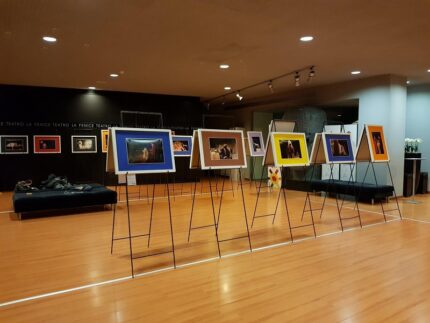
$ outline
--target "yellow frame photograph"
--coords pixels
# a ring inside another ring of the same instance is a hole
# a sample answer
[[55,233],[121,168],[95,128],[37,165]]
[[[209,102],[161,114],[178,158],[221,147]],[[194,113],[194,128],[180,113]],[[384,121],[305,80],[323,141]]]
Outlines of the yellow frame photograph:
[[277,132],[271,134],[271,143],[273,151],[274,159],[275,167],[309,166],[309,159],[307,146],[306,141],[305,133]]

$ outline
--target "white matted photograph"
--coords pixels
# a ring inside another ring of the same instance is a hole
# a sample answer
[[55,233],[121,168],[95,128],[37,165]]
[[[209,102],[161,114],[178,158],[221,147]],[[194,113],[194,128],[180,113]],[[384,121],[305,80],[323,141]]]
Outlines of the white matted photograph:
[[72,153],[97,153],[97,137],[95,136],[88,136],[84,135],[80,136],[76,135],[75,136],[71,136],[71,141]]

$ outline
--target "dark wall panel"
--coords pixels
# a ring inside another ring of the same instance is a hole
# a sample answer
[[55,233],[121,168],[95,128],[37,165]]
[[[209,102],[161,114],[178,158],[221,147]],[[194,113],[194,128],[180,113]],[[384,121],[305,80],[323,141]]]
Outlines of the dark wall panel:
[[[150,112],[159,112],[163,113],[164,128],[171,129],[178,134],[192,134],[192,129],[201,127],[203,109],[198,98],[134,93],[99,91],[92,92],[83,90],[12,86],[0,85],[0,135],[29,135],[29,155],[0,155],[0,190],[11,190],[18,180],[31,179],[37,184],[51,173],[67,176],[71,182],[96,182],[110,184],[105,182],[107,178],[104,173],[105,154],[101,152],[101,143],[100,130],[115,125],[120,125],[120,110],[128,110]],[[45,135],[61,135],[62,154],[33,154],[33,135]],[[94,154],[71,154],[71,135],[93,135],[97,136],[98,153]],[[188,171],[189,158],[177,158],[178,178],[185,178]]]

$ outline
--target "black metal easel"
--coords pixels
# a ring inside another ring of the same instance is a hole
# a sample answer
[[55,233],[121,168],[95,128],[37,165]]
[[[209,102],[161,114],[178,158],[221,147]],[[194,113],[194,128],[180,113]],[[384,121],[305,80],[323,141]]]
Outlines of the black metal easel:
[[133,254],[132,239],[134,238],[148,236],[148,241],[147,246],[149,247],[150,243],[152,224],[155,195],[155,182],[153,185],[150,219],[149,229],[148,233],[136,235],[131,235],[131,222],[129,201],[128,186],[128,173],[126,173],[126,206],[127,210],[128,232],[127,236],[115,238],[116,207],[116,205],[114,206],[113,211],[112,237],[111,242],[111,255],[113,252],[113,247],[114,241],[129,239],[130,261],[132,277],[134,278],[134,267],[133,260],[137,259],[142,258],[164,254],[172,253],[173,259],[174,268],[176,268],[176,262],[174,242],[173,231],[172,217],[170,196],[169,183],[169,171],[166,174],[166,181],[168,196],[167,195],[169,214],[170,227],[171,243],[171,250],[163,252],[154,253],[141,256],[134,256]]

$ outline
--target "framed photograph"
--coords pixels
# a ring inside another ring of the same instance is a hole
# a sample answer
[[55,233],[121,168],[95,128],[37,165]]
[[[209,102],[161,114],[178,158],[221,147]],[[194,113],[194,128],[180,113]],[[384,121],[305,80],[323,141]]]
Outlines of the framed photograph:
[[101,143],[102,153],[107,153],[108,149],[109,137],[109,131],[108,129],[104,129],[102,130],[101,131]]
[[0,153],[3,154],[27,154],[29,153],[28,144],[28,136],[24,135],[12,135],[10,136],[0,136]]
[[56,154],[61,153],[61,137],[58,135],[34,135],[33,138],[34,153],[37,154]]
[[97,137],[95,136],[87,136],[83,135],[85,136],[71,136],[71,139],[72,153],[97,153]]
[[112,149],[114,162],[115,174],[132,174],[153,173],[176,172],[173,150],[173,142],[170,130],[133,128],[111,128],[112,143],[113,145]]
[[309,165],[309,158],[307,149],[306,138],[304,133],[277,132],[275,133],[271,133],[271,145],[273,150],[274,162],[275,166],[278,167],[305,166]]
[[174,157],[189,157],[191,156],[192,146],[192,136],[172,136]]
[[370,149],[370,153],[372,162],[388,162],[390,161],[386,142],[383,129],[383,126],[379,125],[365,125],[366,129],[367,137]]
[[351,163],[355,162],[354,150],[352,145],[351,134],[349,133],[322,133],[322,139],[327,163]]
[[247,134],[249,148],[250,154],[253,157],[260,157],[265,155],[265,147],[262,132],[254,131],[248,131]]
[[245,150],[242,130],[224,130],[202,129],[198,129],[198,140],[199,142],[201,169],[223,169],[246,168]]

